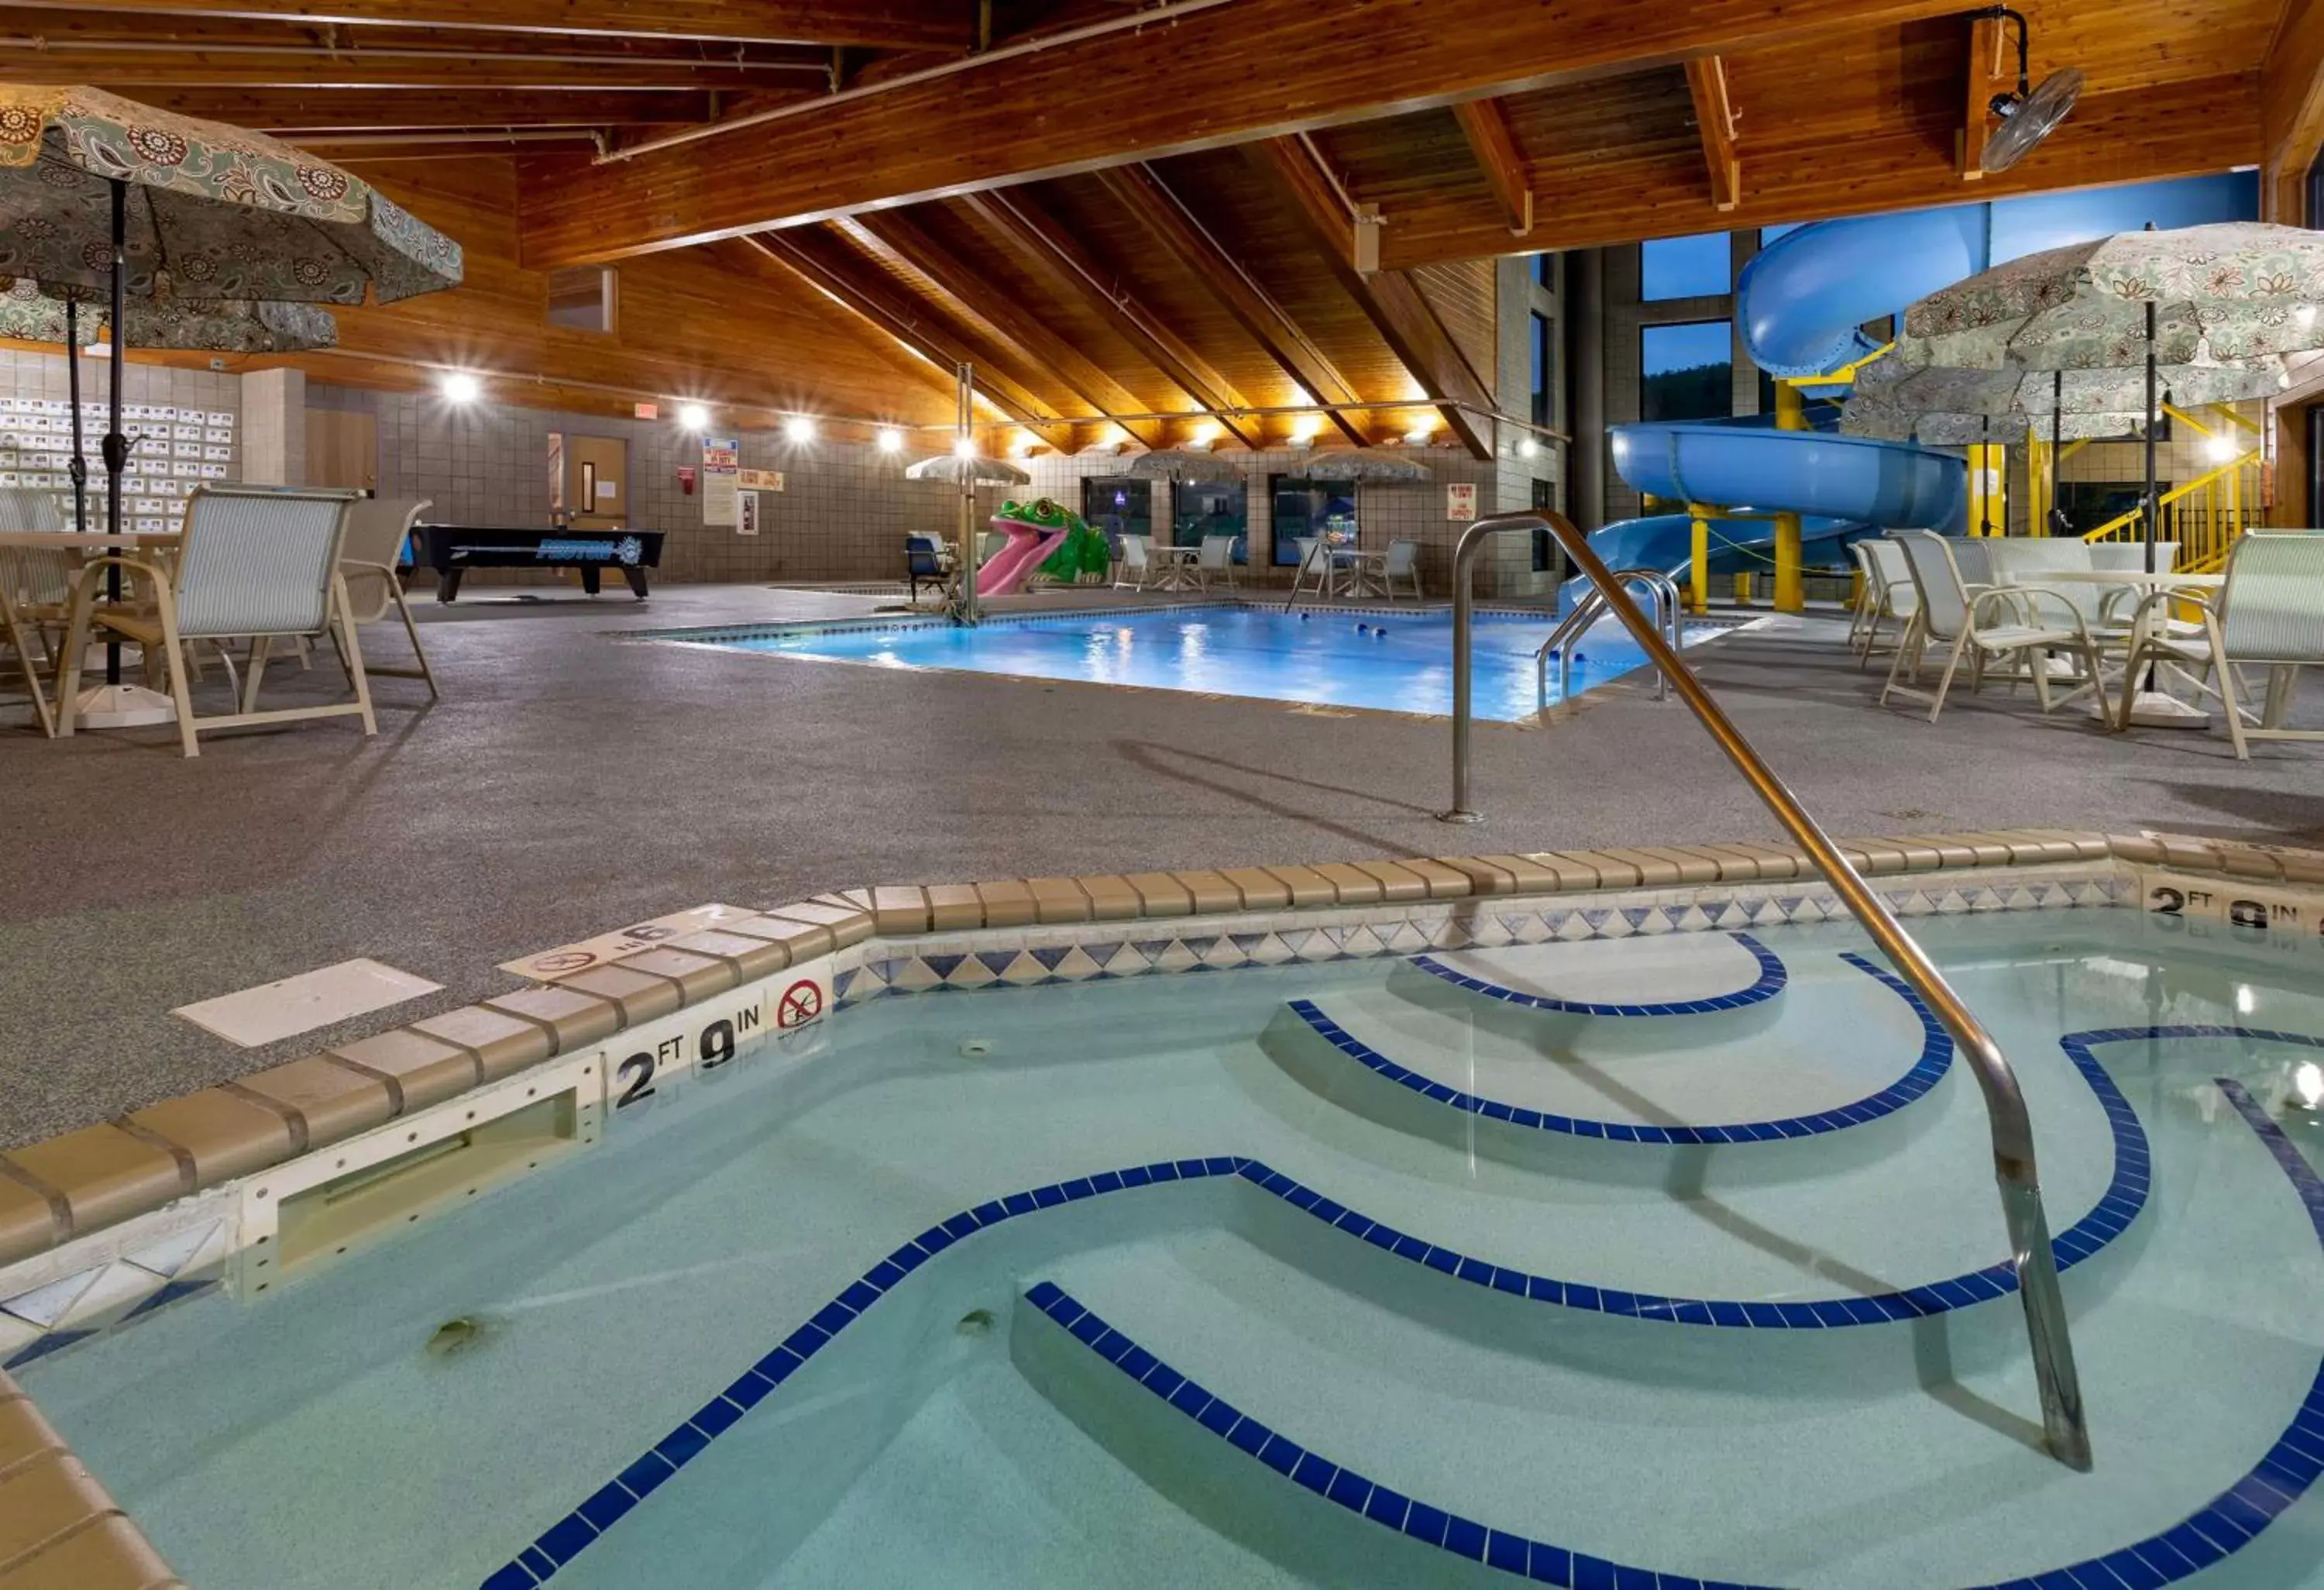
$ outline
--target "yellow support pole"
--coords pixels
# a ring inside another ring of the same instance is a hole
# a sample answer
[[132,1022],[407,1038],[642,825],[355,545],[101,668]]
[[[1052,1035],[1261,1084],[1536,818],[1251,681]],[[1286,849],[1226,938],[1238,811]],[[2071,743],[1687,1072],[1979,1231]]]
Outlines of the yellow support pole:
[[1969,476],[1969,534],[1974,536],[2006,534],[2006,448],[2005,444],[1981,443],[1970,445],[1966,453]]
[[[1797,613],[1804,611],[1801,516],[1795,513],[1780,513],[1775,516],[1774,595],[1774,606],[1778,612]],[[1794,431],[1809,430],[1803,395],[1796,387],[1780,383],[1775,389],[1777,429]]]
[[1689,596],[1690,609],[1699,615],[1708,613],[1710,578],[1708,569],[1710,532],[1707,511],[1691,504],[1691,558]]

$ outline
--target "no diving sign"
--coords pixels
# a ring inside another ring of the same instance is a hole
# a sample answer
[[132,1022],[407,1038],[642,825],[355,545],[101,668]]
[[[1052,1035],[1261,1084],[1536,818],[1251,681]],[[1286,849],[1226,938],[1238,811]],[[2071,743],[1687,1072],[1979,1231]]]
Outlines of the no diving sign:
[[655,919],[586,940],[501,963],[501,969],[540,981],[552,982],[638,952],[662,942],[756,914],[749,910],[710,903]]

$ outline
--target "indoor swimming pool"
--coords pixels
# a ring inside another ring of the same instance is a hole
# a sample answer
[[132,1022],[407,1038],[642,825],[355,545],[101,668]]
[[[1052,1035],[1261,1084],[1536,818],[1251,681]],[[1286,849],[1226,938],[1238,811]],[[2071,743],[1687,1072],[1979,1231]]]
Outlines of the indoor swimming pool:
[[[973,628],[932,619],[666,633],[655,637],[744,652],[907,669],[952,670],[1026,678],[1166,689],[1328,707],[1442,716],[1451,712],[1451,616],[1444,608],[1300,608],[1216,603],[1151,610],[987,618]],[[1554,620],[1541,614],[1480,611],[1474,631],[1473,712],[1480,718],[1512,722],[1532,718],[1540,708],[1534,655],[1549,637]],[[1576,694],[1644,666],[1641,650],[1609,618],[1587,631],[1571,662]],[[1687,624],[1683,639],[1694,644],[1729,625]],[[1555,699],[1558,670],[1551,666],[1546,690]]]
[[2188,924],[2125,909],[1924,917],[1915,931],[2016,1064],[2033,1116],[2097,1461],[2084,1475],[2045,1456],[1978,1090],[1942,1031],[1851,926],[1788,924],[873,1000],[617,1106],[598,1147],[258,1298],[208,1291],[19,1372],[26,1388],[191,1585],[322,1586],[1462,1585],[2086,1590],[2191,1582],[2241,1590],[2324,1587],[2324,1519],[2308,1491],[2324,1464],[2324,1186],[2310,1165],[2324,1145],[2324,958],[2311,938],[2190,939]]

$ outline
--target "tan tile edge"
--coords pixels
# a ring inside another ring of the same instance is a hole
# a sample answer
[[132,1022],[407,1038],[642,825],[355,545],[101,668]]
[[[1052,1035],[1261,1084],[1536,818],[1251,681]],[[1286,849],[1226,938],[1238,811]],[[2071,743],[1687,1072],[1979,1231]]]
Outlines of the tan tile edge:
[[[11,1560],[11,1574],[37,1566],[41,1558],[71,1542],[79,1542],[74,1567],[81,1582],[119,1583],[162,1590],[182,1586],[147,1538],[43,1416],[30,1397],[5,1370],[0,1370],[0,1404],[14,1403],[37,1425],[43,1446],[19,1460],[19,1464],[55,1461],[69,1465],[75,1492],[87,1509],[75,1518],[59,1517],[56,1528],[30,1550]],[[89,1579],[91,1568],[104,1576],[102,1582]]]

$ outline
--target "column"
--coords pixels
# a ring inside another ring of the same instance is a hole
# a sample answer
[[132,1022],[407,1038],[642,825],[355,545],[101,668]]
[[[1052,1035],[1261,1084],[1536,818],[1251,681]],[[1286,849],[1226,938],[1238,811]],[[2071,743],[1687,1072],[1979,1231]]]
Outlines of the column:
[[242,379],[242,479],[254,484],[296,485],[306,484],[305,372],[296,369],[283,368],[248,373]]

